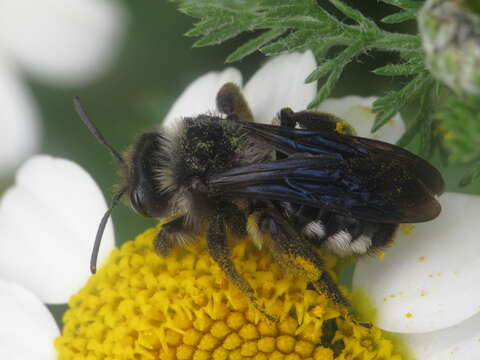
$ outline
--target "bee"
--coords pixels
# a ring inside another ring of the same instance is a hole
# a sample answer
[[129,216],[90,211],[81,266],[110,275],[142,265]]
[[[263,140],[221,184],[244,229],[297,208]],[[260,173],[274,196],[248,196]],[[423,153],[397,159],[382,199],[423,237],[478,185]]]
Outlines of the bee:
[[86,114],[77,97],[74,101],[79,116],[97,139],[108,148],[123,170],[124,181],[99,225],[91,260],[91,272],[95,273],[97,255],[104,228],[112,210],[123,196],[128,197],[131,208],[140,215],[161,219],[169,218],[154,240],[154,248],[159,255],[166,256],[174,246],[188,243],[202,234],[206,234],[206,249],[228,278],[258,307],[254,291],[237,270],[232,260],[228,238],[240,239],[248,235],[258,247],[270,249],[274,257],[285,266],[306,276],[316,290],[327,295],[334,303],[348,306],[348,302],[324,267],[324,263],[316,248],[322,248],[340,256],[358,256],[375,252],[389,244],[399,224],[429,221],[438,216],[442,208],[435,197],[443,192],[444,182],[439,172],[425,160],[397,146],[375,140],[354,136],[350,126],[333,115],[312,111],[295,112],[288,108],[281,109],[273,125],[256,123],[246,101],[238,87],[232,83],[226,83],[216,95],[217,111],[179,119],[174,127],[160,127],[139,137],[128,157],[123,157],[109,144]]

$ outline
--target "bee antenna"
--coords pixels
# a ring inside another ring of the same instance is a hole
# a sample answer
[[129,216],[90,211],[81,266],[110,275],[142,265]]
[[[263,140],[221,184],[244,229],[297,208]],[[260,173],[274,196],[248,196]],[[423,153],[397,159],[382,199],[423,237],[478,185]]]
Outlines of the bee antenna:
[[92,274],[96,274],[97,265],[97,261],[101,240],[108,220],[110,216],[113,209],[117,204],[126,191],[126,188],[123,188],[113,197],[110,208],[106,212],[102,218],[97,231],[91,257],[90,264],[90,270]]
[[85,109],[82,105],[78,96],[74,96],[73,101],[75,109],[79,116],[82,121],[99,142],[107,147],[113,156],[117,161],[120,165],[125,165],[125,161],[118,151],[111,146],[106,140],[102,134],[93,122],[88,116]]

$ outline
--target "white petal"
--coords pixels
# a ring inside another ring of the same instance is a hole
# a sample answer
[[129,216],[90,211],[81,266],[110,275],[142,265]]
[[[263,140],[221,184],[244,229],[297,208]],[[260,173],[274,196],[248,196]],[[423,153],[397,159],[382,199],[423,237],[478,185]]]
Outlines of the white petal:
[[441,196],[442,212],[438,218],[430,222],[413,225],[413,229],[408,229],[403,224],[398,232],[393,246],[387,249],[384,261],[375,258],[363,259],[357,264],[354,275],[354,287],[364,291],[378,310],[378,326],[385,330],[399,332],[429,332],[455,325],[480,311],[480,239],[477,225],[480,212],[480,197],[471,195],[448,193]]
[[30,155],[38,150],[40,141],[39,115],[28,90],[24,86],[15,68],[1,57],[2,53],[0,50],[0,176],[12,171],[21,162]]
[[480,315],[478,314],[466,320],[455,326],[433,332],[421,334],[406,334],[400,335],[400,339],[406,346],[414,358],[418,360],[476,360],[480,359]]
[[5,281],[0,280],[0,317],[1,321],[0,332],[0,359],[17,360],[26,360],[30,359],[41,360],[55,360],[54,339],[59,335],[59,331],[55,321],[49,311],[34,294],[19,285]]
[[118,1],[102,0],[44,0],[40,2],[25,0],[2,0],[0,4],[0,41],[14,57],[34,75],[44,80],[63,84],[76,83],[84,83],[101,73],[109,64],[118,47],[125,23],[126,17],[123,8]]
[[405,124],[398,113],[391,119],[379,130],[372,134],[371,129],[374,123],[375,115],[372,110],[373,104],[378,98],[374,97],[347,96],[342,98],[325,100],[317,109],[322,112],[331,113],[348,122],[353,126],[359,136],[366,137],[391,143],[396,143],[405,131]]
[[271,123],[275,115],[284,107],[289,107],[296,111],[304,110],[313,99],[317,88],[316,83],[305,84],[304,82],[307,76],[315,69],[316,63],[313,55],[310,50],[302,54],[295,53],[278,56],[269,61],[260,69],[256,72],[246,85],[244,91],[245,97],[253,113],[256,122],[263,123]]
[[[106,203],[97,185],[87,172],[71,161],[45,156],[35,156],[25,163],[18,171],[15,185],[7,191],[0,203],[0,277],[15,281],[32,290],[46,303],[65,303],[71,295],[83,285],[89,276],[89,262],[94,238],[101,218],[106,210]],[[115,245],[111,223],[104,233],[99,260]]]
[[183,117],[189,117],[208,112],[216,111],[216,96],[219,89],[227,82],[232,82],[242,87],[242,76],[240,72],[233,68],[228,68],[221,72],[210,72],[201,76],[192,82],[183,92],[178,98],[163,121],[163,125],[167,131],[172,131],[175,127],[177,121]]

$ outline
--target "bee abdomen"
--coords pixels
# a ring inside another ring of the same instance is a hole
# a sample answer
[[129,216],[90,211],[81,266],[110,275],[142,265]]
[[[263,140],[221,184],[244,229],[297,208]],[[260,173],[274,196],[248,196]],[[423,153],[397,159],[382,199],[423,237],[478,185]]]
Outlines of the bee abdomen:
[[315,245],[323,248],[339,256],[358,256],[377,251],[385,247],[390,243],[398,225],[394,224],[371,223],[319,209],[306,206],[293,206],[284,202],[283,206],[287,217],[297,224],[303,234]]
[[302,231],[307,237],[312,238],[323,239],[326,235],[326,231],[325,226],[321,220],[317,219],[309,222],[303,227]]

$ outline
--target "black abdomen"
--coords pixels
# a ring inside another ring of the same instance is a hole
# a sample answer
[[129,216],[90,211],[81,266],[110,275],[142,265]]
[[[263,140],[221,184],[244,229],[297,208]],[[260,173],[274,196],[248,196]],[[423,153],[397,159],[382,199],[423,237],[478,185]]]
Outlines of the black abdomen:
[[281,205],[288,219],[294,223],[296,228],[304,234],[315,246],[324,248],[333,253],[340,256],[357,256],[377,251],[389,245],[395,232],[399,224],[393,224],[373,223],[334,213],[318,208],[284,202]]

